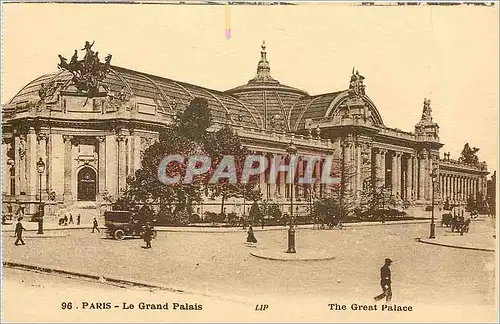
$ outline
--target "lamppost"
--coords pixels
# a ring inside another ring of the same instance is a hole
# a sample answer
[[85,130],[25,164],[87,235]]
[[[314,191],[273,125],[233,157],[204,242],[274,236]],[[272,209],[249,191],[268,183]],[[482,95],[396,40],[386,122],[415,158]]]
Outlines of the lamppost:
[[[292,180],[290,183],[290,222],[292,222],[293,218],[293,198],[294,188],[295,172],[295,168],[292,168],[294,169],[289,171],[289,172],[293,172],[292,176],[290,177]],[[294,146],[293,141],[291,141],[287,149],[288,157],[289,157],[289,161],[291,164],[293,159],[294,160],[297,149],[295,145]],[[291,166],[294,167],[294,165]]]
[[37,163],[37,168],[39,175],[39,204],[38,225],[38,230],[37,234],[43,234],[43,216],[42,195],[42,175],[45,171],[45,163],[44,163],[42,158],[39,158],[39,160]]
[[431,200],[432,200],[431,205],[432,203],[431,210],[431,219],[430,230],[430,234],[429,238],[431,239],[435,239],[435,229],[434,212],[434,208],[435,200],[434,202],[435,190],[435,186],[438,175],[437,169],[433,169],[432,174],[431,172],[432,188],[432,192],[431,190],[432,195]]
[[296,253],[295,246],[295,231],[293,227],[293,196],[295,172],[294,164],[295,162],[294,160],[297,149],[292,140],[287,148],[287,152],[289,157],[289,162],[292,169],[288,172],[293,172],[292,176],[290,177],[292,180],[290,184],[290,225],[288,231],[288,248],[287,253]]

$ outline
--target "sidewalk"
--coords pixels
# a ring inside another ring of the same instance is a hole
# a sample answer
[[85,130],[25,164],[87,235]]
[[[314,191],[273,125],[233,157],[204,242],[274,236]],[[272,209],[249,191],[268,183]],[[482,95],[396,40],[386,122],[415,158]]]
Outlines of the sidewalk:
[[[174,226],[155,226],[155,229],[160,232],[183,232],[216,233],[236,232],[245,231],[249,228],[247,226],[244,230],[242,227],[207,227],[185,226],[180,227]],[[344,224],[344,228],[349,228],[363,226],[397,225],[400,224],[413,224],[428,223],[430,220],[422,219],[417,220],[389,221],[383,223],[379,222],[371,222],[349,223]],[[44,231],[64,230],[83,229],[92,229],[92,223],[78,225],[72,224],[65,226],[61,226],[56,223],[50,222],[44,222]],[[253,229],[256,231],[263,231],[284,230],[288,228],[287,226],[265,226],[263,229],[259,226],[255,225]],[[35,222],[23,222],[23,225],[28,232],[37,231],[39,225]],[[2,225],[2,232],[14,232],[16,222],[13,222],[8,225]],[[305,225],[299,225],[295,228],[302,229],[312,229],[314,225],[310,224]],[[106,228],[103,225],[98,226],[102,230]]]
[[464,235],[460,235],[460,233],[452,233],[450,228],[436,226],[436,239],[423,238],[419,238],[419,242],[429,244],[452,248],[492,252],[495,252],[498,245],[495,228],[496,220],[495,218],[489,218],[485,216],[475,221],[471,222],[469,233],[464,233]]

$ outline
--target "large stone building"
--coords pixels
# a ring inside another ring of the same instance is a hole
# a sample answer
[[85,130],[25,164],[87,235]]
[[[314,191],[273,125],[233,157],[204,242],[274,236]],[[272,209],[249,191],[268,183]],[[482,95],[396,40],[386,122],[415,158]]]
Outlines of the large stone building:
[[[126,178],[141,166],[141,155],[147,146],[157,139],[159,130],[169,126],[176,112],[184,108],[195,97],[206,98],[217,128],[230,123],[251,151],[262,153],[270,158],[274,154],[285,155],[291,141],[300,155],[314,155],[321,159],[315,167],[317,178],[325,157],[333,154],[343,172],[344,179],[355,196],[359,197],[368,182],[381,182],[399,202],[425,206],[432,198],[432,170],[439,170],[437,200],[464,201],[471,195],[486,194],[486,165],[477,161],[451,160],[448,155],[440,159],[439,125],[433,120],[430,100],[424,100],[422,116],[411,133],[386,126],[377,107],[365,92],[364,77],[353,69],[348,89],[317,95],[309,95],[306,91],[282,84],[272,77],[264,43],[255,77],[243,85],[226,91],[220,91],[110,65],[111,56],[106,57],[106,63],[100,63],[91,45],[86,43],[84,59],[78,60],[76,51],[70,63],[60,55],[59,71],[40,76],[22,88],[2,109],[2,182],[3,208],[15,209],[17,205],[25,206],[27,215],[36,212],[41,184],[42,200],[49,203],[51,212],[77,205],[79,201],[97,205],[106,197],[116,198],[126,187]],[[264,199],[279,202],[286,211],[290,193],[282,178],[275,184],[266,184],[264,173],[260,186]],[[327,185],[314,185],[311,191],[296,185],[294,196],[301,211],[306,210],[308,199],[326,195],[329,189]],[[46,169],[40,179],[36,167],[40,159],[46,163]],[[220,202],[208,200],[197,209],[199,213]],[[228,208],[241,205],[240,201],[228,201]]]

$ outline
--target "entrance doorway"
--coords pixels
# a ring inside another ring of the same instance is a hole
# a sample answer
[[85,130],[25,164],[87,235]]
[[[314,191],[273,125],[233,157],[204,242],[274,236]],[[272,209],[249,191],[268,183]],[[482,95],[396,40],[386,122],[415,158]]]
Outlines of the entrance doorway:
[[81,201],[96,201],[96,172],[92,168],[88,167],[83,167],[78,173],[78,188],[77,199]]

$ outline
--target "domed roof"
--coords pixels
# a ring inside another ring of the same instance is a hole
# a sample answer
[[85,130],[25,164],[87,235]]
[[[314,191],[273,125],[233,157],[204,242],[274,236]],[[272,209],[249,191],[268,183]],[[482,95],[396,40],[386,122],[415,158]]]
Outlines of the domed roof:
[[[263,121],[258,110],[250,104],[223,92],[165,78],[135,71],[117,66],[111,66],[110,71],[101,83],[108,93],[117,93],[124,92],[131,97],[144,98],[154,101],[157,106],[157,110],[166,113],[174,113],[185,108],[194,97],[205,98],[208,102],[212,116],[216,121],[225,122],[229,119],[233,124],[257,128],[263,128]],[[39,94],[41,90],[50,87],[58,87],[62,90],[71,91],[77,91],[72,81],[73,75],[67,71],[61,71],[40,76],[23,87],[8,103],[14,105],[40,99]]]
[[264,128],[285,131],[289,131],[288,114],[289,109],[302,97],[309,96],[306,91],[282,84],[271,76],[270,71],[270,65],[267,59],[267,55],[265,42],[262,43],[261,58],[258,64],[256,76],[245,84],[226,91],[225,92],[241,99],[251,104],[258,109],[264,120]]

